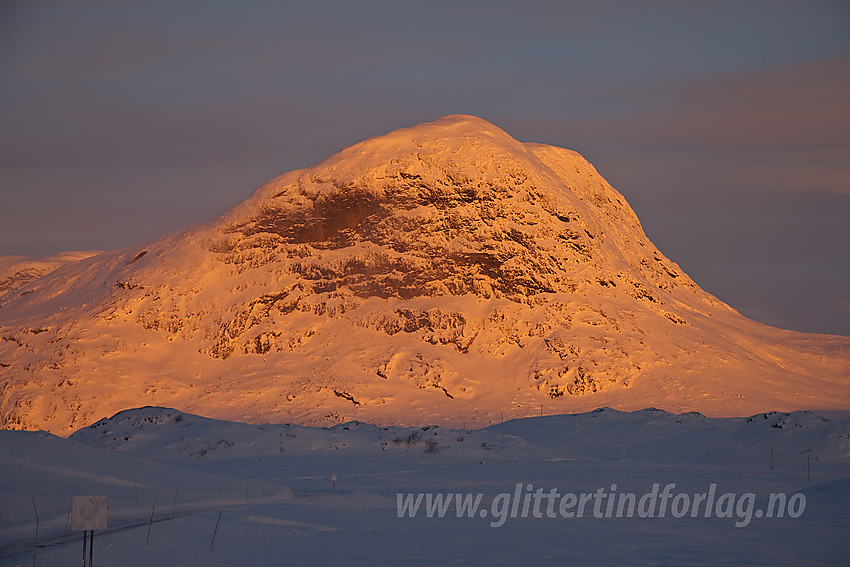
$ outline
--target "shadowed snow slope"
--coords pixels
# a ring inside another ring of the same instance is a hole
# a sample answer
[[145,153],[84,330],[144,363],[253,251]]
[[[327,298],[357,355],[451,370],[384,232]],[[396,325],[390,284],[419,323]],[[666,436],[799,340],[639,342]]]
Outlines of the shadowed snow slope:
[[850,409],[850,338],[783,331],[752,322],[704,291],[650,243],[628,203],[578,154],[561,148],[517,141],[493,125],[472,116],[451,116],[355,144],[315,166],[277,177],[217,220],[142,246],[94,256],[62,267],[0,296],[0,405],[4,428],[40,428],[63,434],[122,409],[145,404],[171,406],[213,417],[251,422],[336,423],[356,419],[381,424],[433,423],[469,426],[545,412],[583,411],[605,405],[628,411],[652,405],[674,411],[696,410],[714,416],[746,415],[770,409]]
[[586,413],[517,419],[482,429],[380,426],[354,421],[325,428],[283,424],[253,425],[216,420],[166,408],[147,407],[119,412],[63,439],[46,433],[0,430],[0,567],[78,564],[82,534],[71,530],[68,519],[73,495],[108,496],[108,529],[97,531],[93,551],[101,565],[259,566],[300,565],[392,566],[457,564],[561,566],[566,563],[597,566],[846,565],[850,501],[850,419],[823,417],[806,411],[761,413],[747,418],[709,418],[693,412],[677,415],[652,408],[628,413],[605,408]]

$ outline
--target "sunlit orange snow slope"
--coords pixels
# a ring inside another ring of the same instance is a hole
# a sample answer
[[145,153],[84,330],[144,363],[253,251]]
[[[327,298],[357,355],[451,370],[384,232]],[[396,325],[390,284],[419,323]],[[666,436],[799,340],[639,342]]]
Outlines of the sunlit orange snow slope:
[[4,428],[44,429],[64,434],[128,407],[164,405],[212,417],[253,422],[331,423],[354,419],[379,423],[432,423],[473,426],[524,415],[589,410],[603,405],[628,410],[654,406],[675,412],[694,410],[713,416],[746,415],[766,410],[850,409],[850,338],[784,331],[754,323],[704,291],[647,239],[635,214],[623,198],[577,153],[552,146],[518,142],[495,126],[472,116],[449,116],[434,122],[396,131],[349,147],[318,165],[277,177],[217,220],[150,243],[69,263],[35,280],[11,286],[0,298],[0,414]]

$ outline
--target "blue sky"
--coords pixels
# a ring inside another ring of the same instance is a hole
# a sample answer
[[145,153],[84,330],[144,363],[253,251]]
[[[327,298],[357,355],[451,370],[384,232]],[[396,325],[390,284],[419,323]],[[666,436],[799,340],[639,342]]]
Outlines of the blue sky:
[[755,319],[793,329],[850,334],[850,87],[850,5],[846,2],[209,2],[12,2],[0,5],[0,254],[43,255],[69,249],[111,249],[137,244],[214,217],[268,179],[292,169],[306,167],[363,138],[453,113],[473,113],[498,125],[518,139],[555,144],[580,151],[630,200],[651,239],[706,289]]

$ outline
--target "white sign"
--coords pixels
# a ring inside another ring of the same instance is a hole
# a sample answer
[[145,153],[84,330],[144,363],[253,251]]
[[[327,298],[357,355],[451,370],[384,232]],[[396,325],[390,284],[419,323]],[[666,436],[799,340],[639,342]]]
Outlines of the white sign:
[[72,503],[72,513],[71,524],[72,530],[107,530],[107,524],[108,496],[78,496],[73,498]]

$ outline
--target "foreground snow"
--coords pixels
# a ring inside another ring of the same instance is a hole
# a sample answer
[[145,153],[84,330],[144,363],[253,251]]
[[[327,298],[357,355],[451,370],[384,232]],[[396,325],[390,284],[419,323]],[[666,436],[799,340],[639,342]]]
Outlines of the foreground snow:
[[[95,565],[431,565],[445,563],[473,565],[842,565],[850,550],[846,538],[850,522],[850,419],[818,416],[807,412],[757,414],[749,418],[710,419],[698,414],[675,415],[653,409],[627,413],[606,409],[585,414],[519,419],[476,430],[435,427],[382,427],[354,422],[329,428],[223,422],[159,407],[125,411],[73,434],[68,440],[40,432],[0,431],[0,566],[37,565],[69,565],[81,559],[81,536],[66,527],[72,495],[109,495],[109,530],[95,535]],[[640,494],[673,483],[677,493],[699,494],[715,483],[718,493],[754,493],[759,508],[772,493],[803,494],[806,505],[801,517],[759,518],[754,513],[747,527],[735,527],[738,517],[601,517],[588,512],[582,518],[511,517],[494,529],[491,516],[458,517],[453,508],[443,517],[398,517],[398,495],[483,494],[485,504],[520,485],[580,494],[605,489]],[[39,517],[36,549],[36,508]]]

